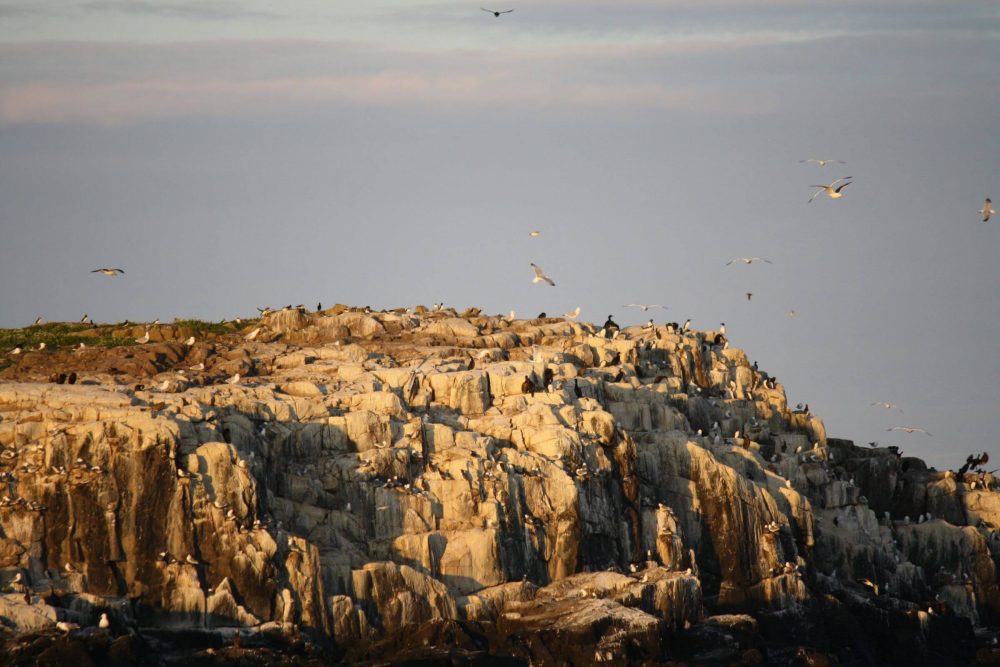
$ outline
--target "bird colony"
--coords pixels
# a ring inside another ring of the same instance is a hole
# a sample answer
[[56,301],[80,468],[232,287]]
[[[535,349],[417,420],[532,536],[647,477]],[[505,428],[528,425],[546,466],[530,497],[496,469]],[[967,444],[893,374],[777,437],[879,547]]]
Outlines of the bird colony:
[[[89,642],[91,653],[123,638],[157,656],[235,655],[279,641],[352,662],[492,654],[540,664],[682,660],[792,664],[799,656],[846,661],[845,646],[881,665],[899,656],[927,665],[942,653],[963,656],[992,650],[1000,603],[996,571],[1000,501],[994,477],[974,458],[959,472],[937,472],[893,447],[863,446],[827,437],[822,421],[805,406],[790,407],[782,385],[715,330],[650,324],[624,328],[556,318],[519,319],[440,307],[381,311],[340,306],[313,313],[297,307],[271,311],[232,334],[200,334],[173,324],[136,325],[122,334],[145,341],[123,348],[26,350],[0,374],[0,613],[6,622],[4,651],[29,651],[41,641]],[[73,372],[74,384],[49,380]]]

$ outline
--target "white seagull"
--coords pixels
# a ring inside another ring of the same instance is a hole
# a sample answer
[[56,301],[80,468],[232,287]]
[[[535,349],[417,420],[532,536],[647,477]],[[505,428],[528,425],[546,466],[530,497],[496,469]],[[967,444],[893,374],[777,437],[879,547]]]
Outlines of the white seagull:
[[991,216],[996,214],[996,212],[993,208],[992,203],[990,198],[986,198],[983,208],[979,212],[983,217],[983,222],[988,222]]
[[107,276],[113,277],[121,274],[125,274],[123,270],[119,268],[99,268],[91,271],[93,273],[101,273]]
[[99,622],[98,627],[101,629],[108,629],[110,626],[110,622],[107,613],[102,613]]
[[537,230],[534,230],[529,233],[530,238],[531,237],[536,238],[540,236],[541,232]]
[[924,429],[913,427],[896,426],[891,428],[887,429],[887,431],[904,431],[909,434],[916,432],[924,433],[924,434],[929,436],[933,435]]
[[570,319],[574,319],[580,315],[581,309],[578,305],[575,310],[571,312],[562,314],[563,316]]
[[556,286],[554,282],[550,277],[546,276],[541,268],[532,262],[531,264],[530,264],[534,271],[535,275],[531,283],[536,283],[545,282],[552,286]]
[[[820,193],[824,193],[832,199],[839,199],[844,195],[840,192],[851,183],[851,176],[839,178],[827,185],[812,185],[811,187],[819,188],[812,196],[807,203],[811,203]],[[844,181],[840,186],[836,185]]]
[[145,344],[149,342],[150,338],[149,334],[149,330],[150,329],[146,328],[144,335],[140,338],[135,339],[135,342],[139,344]]
[[762,261],[769,264],[774,263],[767,259],[758,257],[739,257],[731,260],[727,262],[727,266],[731,265],[737,262],[743,263],[749,265],[756,261]]
[[492,14],[496,17],[498,17],[502,14],[511,13],[515,10],[514,9],[504,10],[496,11],[498,10],[493,10],[482,7],[480,8],[484,11]]
[[194,345],[195,341],[195,337],[191,336],[186,340],[184,344],[189,347]]
[[257,327],[246,336],[244,340],[251,341],[255,340],[261,331],[261,327]]
[[901,413],[903,412],[896,404],[889,402],[884,402],[880,401],[878,402],[873,402],[869,405],[880,407],[886,409],[898,409]]
[[830,163],[847,164],[844,161],[836,159],[823,159],[810,158],[798,161],[801,163],[812,163],[816,164],[821,167],[823,167]]
[[626,304],[621,307],[636,307],[640,309],[645,312],[652,308],[660,308],[665,310],[668,309],[667,307],[662,305],[656,304]]
[[241,377],[239,373],[237,373],[225,381],[228,384],[234,385],[240,382]]

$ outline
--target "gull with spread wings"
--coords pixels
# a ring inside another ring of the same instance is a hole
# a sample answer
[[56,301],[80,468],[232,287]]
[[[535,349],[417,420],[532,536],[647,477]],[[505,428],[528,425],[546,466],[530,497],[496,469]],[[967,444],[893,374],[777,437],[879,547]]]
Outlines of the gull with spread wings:
[[[843,195],[842,190],[851,184],[851,176],[839,178],[827,185],[812,185],[811,187],[819,188],[810,198],[808,203],[810,203],[821,193],[825,193],[830,199],[840,199]],[[843,182],[840,186],[836,185]]]
[[550,277],[546,276],[542,270],[537,264],[531,263],[535,275],[531,283],[547,282],[550,286],[555,286],[554,281]]

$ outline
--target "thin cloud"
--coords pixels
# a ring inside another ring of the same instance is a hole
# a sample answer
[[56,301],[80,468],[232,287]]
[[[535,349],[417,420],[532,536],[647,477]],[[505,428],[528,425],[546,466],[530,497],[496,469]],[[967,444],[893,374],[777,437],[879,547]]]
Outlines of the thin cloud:
[[[308,79],[166,81],[140,81],[98,84],[59,82],[20,84],[0,90],[0,124],[73,123],[115,124],[189,116],[225,116],[235,114],[256,114],[328,104],[401,105],[450,108],[462,107],[577,108],[584,107],[669,109],[691,111],[732,111],[730,98],[717,92],[693,87],[684,88],[645,83],[611,83],[567,82],[539,80],[524,82],[509,73],[489,75],[434,75],[393,71],[367,75],[334,76]],[[762,111],[768,106],[763,100],[743,100],[740,106],[741,112]]]
[[202,0],[195,2],[166,2],[147,0],[90,0],[82,5],[83,10],[110,12],[134,15],[147,15],[156,17],[185,18],[203,20],[226,20],[251,17],[256,18],[278,18],[282,15],[275,13],[249,9],[239,3]]

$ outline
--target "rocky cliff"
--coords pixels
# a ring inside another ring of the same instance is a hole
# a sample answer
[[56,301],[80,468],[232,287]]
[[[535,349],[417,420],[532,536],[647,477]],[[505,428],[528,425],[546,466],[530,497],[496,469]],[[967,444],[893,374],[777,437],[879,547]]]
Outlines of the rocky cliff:
[[[765,664],[1000,664],[995,635],[1000,609],[996,564],[1000,551],[1000,495],[989,473],[938,471],[891,451],[828,438],[819,417],[789,408],[783,388],[715,332],[634,327],[609,338],[589,325],[557,319],[518,320],[449,311],[377,312],[339,307],[318,313],[285,308],[232,333],[201,334],[182,325],[152,326],[145,345],[21,352],[0,373],[0,582],[1,664],[76,660],[120,664],[215,662],[470,662],[497,655],[527,664]],[[116,331],[116,336],[141,336],[145,326]]]

